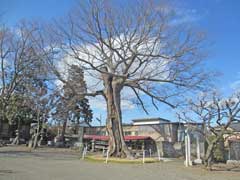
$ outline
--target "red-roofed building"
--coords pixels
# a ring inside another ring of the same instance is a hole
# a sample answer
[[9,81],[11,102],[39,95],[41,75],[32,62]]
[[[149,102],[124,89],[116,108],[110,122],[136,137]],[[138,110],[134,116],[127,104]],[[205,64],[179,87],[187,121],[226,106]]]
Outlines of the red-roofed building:
[[[184,142],[184,132],[186,125],[182,123],[176,122],[172,122],[168,120],[160,118],[152,118],[150,119],[139,119],[133,120],[133,124],[124,124],[123,129],[126,143],[129,149],[133,151],[142,151],[143,149],[151,152],[157,154],[158,149],[161,155],[161,156],[170,157],[175,157],[182,156],[184,151],[183,140]],[[84,127],[84,141],[87,146],[94,151],[99,149],[100,151],[103,147],[107,148],[108,144],[108,137],[106,131],[106,126],[99,126],[95,127]],[[203,125],[196,123],[191,126],[201,127]],[[204,151],[203,145],[202,141],[201,151]]]

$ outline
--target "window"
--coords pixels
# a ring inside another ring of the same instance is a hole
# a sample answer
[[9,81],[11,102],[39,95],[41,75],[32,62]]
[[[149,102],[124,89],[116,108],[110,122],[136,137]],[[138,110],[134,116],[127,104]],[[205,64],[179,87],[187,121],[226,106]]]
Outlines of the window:
[[132,135],[132,132],[130,131],[125,131],[124,134],[126,136]]
[[132,134],[133,135],[137,136],[138,135],[138,131],[133,131]]

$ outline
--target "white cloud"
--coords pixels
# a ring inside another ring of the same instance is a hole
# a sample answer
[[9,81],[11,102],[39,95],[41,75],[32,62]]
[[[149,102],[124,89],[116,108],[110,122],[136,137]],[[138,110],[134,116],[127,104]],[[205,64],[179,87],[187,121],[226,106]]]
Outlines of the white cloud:
[[230,84],[230,88],[235,91],[239,90],[240,88],[240,72],[238,72],[237,75],[237,80],[233,82]]
[[[106,103],[104,98],[100,96],[96,97],[93,97],[95,98],[91,97],[89,98],[89,102],[92,109],[104,110],[104,111],[108,110],[106,108]],[[123,111],[126,110],[130,110],[135,109],[135,105],[130,101],[128,100],[122,99],[121,103],[121,107]]]
[[100,97],[96,97],[92,98],[94,97],[89,97],[90,108],[91,107],[93,109],[97,109],[106,111],[106,103],[104,98],[99,96]]
[[236,80],[238,81],[234,81],[234,82],[230,84],[231,89],[236,90],[240,89],[240,80]]
[[131,101],[127,100],[122,100],[121,102],[121,106],[122,110],[128,110],[135,109],[135,106]]
[[177,9],[176,12],[178,16],[177,17],[179,18],[174,19],[172,22],[172,24],[176,25],[179,24],[189,23],[199,21],[204,16],[203,14],[199,14],[196,9],[188,9],[190,10],[184,9]]

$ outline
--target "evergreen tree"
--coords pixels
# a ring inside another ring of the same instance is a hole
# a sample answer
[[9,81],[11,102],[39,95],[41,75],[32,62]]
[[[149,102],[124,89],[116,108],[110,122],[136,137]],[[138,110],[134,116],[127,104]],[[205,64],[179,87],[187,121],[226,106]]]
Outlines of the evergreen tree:
[[64,84],[63,89],[62,95],[61,96],[59,92],[59,100],[56,106],[56,111],[53,115],[54,119],[59,120],[63,123],[61,136],[61,140],[64,141],[64,138],[68,121],[76,125],[76,128],[82,122],[90,123],[92,120],[92,111],[90,108],[88,99],[85,98],[82,94],[86,93],[86,83],[84,80],[84,75],[83,71],[79,66],[75,65],[71,65],[68,71],[68,73],[67,84]]

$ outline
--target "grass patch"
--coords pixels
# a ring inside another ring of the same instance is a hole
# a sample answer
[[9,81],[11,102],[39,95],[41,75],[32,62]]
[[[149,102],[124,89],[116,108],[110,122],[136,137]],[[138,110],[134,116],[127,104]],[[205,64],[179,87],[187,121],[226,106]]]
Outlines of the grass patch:
[[[142,159],[138,158],[140,159],[136,159],[130,160],[132,159],[119,158],[111,157],[108,159],[108,163],[115,163],[132,164],[143,164]],[[84,160],[85,160],[93,162],[105,162],[106,158],[101,156],[91,155],[87,155],[89,156],[86,156]],[[155,163],[159,162],[159,160],[152,158],[145,158],[145,163]]]

